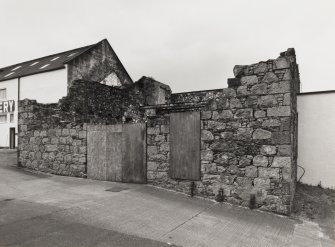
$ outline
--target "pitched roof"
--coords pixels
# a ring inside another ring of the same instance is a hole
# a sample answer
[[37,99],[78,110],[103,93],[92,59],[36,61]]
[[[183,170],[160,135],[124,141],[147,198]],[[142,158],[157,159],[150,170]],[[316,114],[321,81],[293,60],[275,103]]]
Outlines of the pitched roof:
[[97,44],[87,46],[55,54],[27,61],[2,68],[0,68],[0,81],[3,81],[21,77],[39,73],[50,71],[62,68],[64,68],[64,65],[78,56],[91,48]]

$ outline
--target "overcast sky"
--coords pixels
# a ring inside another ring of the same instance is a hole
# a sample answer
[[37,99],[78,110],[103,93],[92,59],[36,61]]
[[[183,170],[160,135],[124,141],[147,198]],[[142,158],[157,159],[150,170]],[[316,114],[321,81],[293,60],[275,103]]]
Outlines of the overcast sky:
[[292,46],[296,49],[297,59],[299,64],[303,91],[335,90],[334,68],[335,44],[335,0],[329,0],[251,0],[130,0],[0,0],[0,67],[95,43],[102,39],[107,38],[134,81],[138,80],[142,75],[151,76],[157,80],[169,84],[174,92],[221,88],[227,87],[227,78],[233,77],[233,67],[237,64],[249,64],[278,57],[280,52]]

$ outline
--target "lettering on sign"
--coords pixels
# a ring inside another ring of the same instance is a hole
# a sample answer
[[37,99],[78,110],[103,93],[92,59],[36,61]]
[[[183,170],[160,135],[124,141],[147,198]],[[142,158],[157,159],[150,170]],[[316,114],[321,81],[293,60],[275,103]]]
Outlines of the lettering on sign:
[[0,102],[0,113],[5,113],[14,112],[15,110],[15,101],[13,100],[7,100],[9,101],[4,101]]

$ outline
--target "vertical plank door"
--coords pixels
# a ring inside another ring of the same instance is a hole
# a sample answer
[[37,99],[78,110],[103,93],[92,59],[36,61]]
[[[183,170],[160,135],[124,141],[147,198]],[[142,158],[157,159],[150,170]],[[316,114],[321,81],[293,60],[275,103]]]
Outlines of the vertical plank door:
[[100,180],[106,180],[106,135],[105,130],[98,126],[88,126],[87,129],[87,178],[91,179]]
[[134,124],[123,124],[122,151],[122,182],[147,183],[146,164],[146,123],[136,123]]
[[170,116],[170,163],[171,161],[170,167],[169,174],[171,178],[179,179],[198,180],[200,179],[200,112],[179,112],[175,113],[171,113]]

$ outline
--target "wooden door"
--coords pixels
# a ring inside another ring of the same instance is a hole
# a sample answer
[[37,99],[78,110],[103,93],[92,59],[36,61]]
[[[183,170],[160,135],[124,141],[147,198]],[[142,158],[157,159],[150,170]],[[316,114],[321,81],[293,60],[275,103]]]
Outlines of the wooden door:
[[200,179],[200,112],[180,112],[176,113],[171,113],[170,116],[170,160],[171,164],[170,167],[169,174],[171,178],[179,179],[198,180]]
[[92,179],[123,182],[146,183],[146,126],[145,122],[140,124],[128,124],[88,126],[87,131],[87,177]]
[[146,124],[142,123],[137,123],[135,124],[127,124],[123,125],[123,129],[122,148],[123,149],[122,156],[122,182],[147,183],[146,158]]

